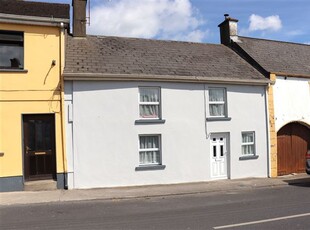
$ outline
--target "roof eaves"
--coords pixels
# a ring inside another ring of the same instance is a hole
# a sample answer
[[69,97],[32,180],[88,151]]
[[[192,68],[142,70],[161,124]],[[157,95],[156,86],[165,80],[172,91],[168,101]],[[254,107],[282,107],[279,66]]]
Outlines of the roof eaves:
[[70,22],[70,20],[66,18],[60,18],[46,17],[30,16],[20,15],[16,15],[0,13],[0,22],[7,23],[27,24],[44,25],[54,26],[59,24],[62,23],[69,24]]
[[88,80],[114,81],[156,81],[173,82],[202,83],[225,84],[249,85],[267,85],[273,82],[268,79],[264,78],[260,79],[248,79],[224,78],[214,77],[192,76],[166,75],[156,75],[134,74],[115,74],[93,73],[70,73],[63,73],[64,80],[79,80],[83,81]]
[[271,72],[271,74],[274,74],[278,76],[288,77],[303,78],[310,78],[310,74],[305,74],[307,75],[303,74],[294,73],[278,72]]

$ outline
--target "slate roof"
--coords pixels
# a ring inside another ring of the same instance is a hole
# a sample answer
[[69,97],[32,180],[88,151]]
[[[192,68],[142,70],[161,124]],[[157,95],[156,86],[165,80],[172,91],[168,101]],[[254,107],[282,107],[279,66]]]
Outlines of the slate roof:
[[283,73],[295,75],[303,75],[310,76],[310,45],[277,41],[261,39],[251,38],[239,36],[238,38],[241,42],[236,43],[261,66],[267,71],[273,73]]
[[55,18],[69,19],[70,13],[70,5],[68,4],[53,3],[37,2],[26,1],[16,0],[0,0],[0,13],[7,14],[19,15],[30,16],[46,17]]
[[75,38],[71,36],[67,36],[66,55],[66,63],[64,71],[65,79],[75,74],[92,76],[98,74],[122,74],[126,76],[133,75],[154,76],[182,76],[189,79],[214,79],[241,80],[248,82],[251,81],[263,81],[267,82],[267,79],[232,50],[224,45],[171,41],[131,38],[104,36],[91,36],[89,35],[85,38]]

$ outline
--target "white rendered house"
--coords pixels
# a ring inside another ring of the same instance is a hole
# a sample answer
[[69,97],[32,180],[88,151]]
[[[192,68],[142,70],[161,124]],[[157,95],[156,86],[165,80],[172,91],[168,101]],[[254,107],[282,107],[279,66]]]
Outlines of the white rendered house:
[[68,188],[85,188],[197,182],[217,179],[255,177],[268,177],[268,147],[266,101],[266,87],[269,81],[241,58],[227,47],[220,45],[112,37],[94,36],[87,36],[82,39],[68,36],[64,77],[65,81],[65,92],[68,175]]

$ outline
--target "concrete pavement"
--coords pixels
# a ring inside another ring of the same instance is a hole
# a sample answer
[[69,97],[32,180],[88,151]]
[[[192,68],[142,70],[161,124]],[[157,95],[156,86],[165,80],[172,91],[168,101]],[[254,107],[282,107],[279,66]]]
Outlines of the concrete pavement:
[[141,198],[161,196],[207,193],[222,191],[249,190],[251,189],[281,186],[288,186],[302,184],[307,184],[310,188],[310,176],[306,174],[298,174],[296,175],[292,175],[274,178],[252,178],[229,180],[221,180],[205,182],[164,185],[140,186],[109,188],[85,189],[65,190],[35,191],[30,191],[14,192],[0,193],[0,205],[8,205],[29,204],[55,202],[73,201],[92,200],[105,200],[122,199]]

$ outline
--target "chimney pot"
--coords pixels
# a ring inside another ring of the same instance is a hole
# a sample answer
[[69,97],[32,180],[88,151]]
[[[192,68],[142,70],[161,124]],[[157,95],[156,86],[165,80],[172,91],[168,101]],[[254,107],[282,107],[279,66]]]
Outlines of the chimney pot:
[[229,17],[229,14],[224,14],[225,19],[222,23],[217,26],[220,27],[220,32],[221,44],[228,45],[230,45],[232,39],[238,40],[237,37],[238,37],[237,32],[237,24],[238,20],[233,18]]

